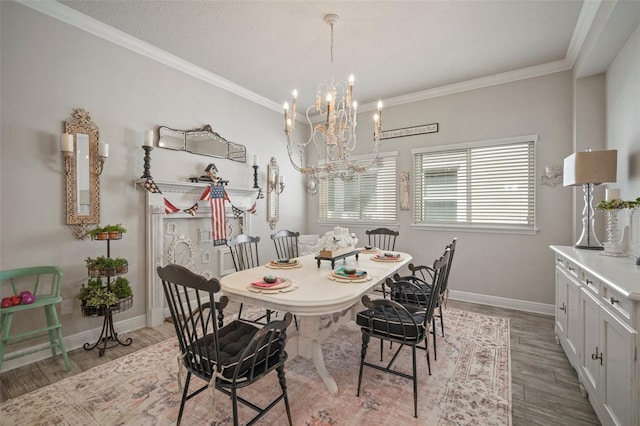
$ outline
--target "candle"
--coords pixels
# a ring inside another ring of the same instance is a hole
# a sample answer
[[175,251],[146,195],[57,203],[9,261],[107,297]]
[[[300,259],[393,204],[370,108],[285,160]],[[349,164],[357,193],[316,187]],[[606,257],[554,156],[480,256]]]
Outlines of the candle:
[[153,141],[154,139],[152,130],[147,129],[146,131],[145,129],[145,135],[143,145],[146,146],[153,146]]
[[105,157],[106,159],[109,155],[109,145],[105,143],[101,142],[99,144],[99,150],[98,155],[101,157]]
[[61,137],[60,147],[61,151],[66,152],[72,152],[73,150],[73,134],[63,133]]
[[279,178],[279,182],[280,184],[284,184],[285,182],[285,177],[284,175],[280,175]]
[[253,157],[253,166],[258,166],[259,164],[259,156],[256,154],[254,154]]
[[620,199],[620,189],[618,188],[609,188],[605,190],[605,195],[606,201],[611,201],[615,199]]

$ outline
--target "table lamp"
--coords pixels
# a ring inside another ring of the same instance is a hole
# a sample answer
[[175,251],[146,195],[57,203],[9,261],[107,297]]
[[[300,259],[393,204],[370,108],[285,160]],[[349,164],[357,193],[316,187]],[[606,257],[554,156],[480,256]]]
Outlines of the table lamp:
[[593,192],[594,186],[607,182],[616,182],[617,166],[617,150],[593,151],[589,150],[585,152],[577,152],[565,158],[564,163],[563,186],[582,186],[584,194],[584,206],[582,222],[583,226],[582,234],[574,247],[581,249],[603,250],[604,248],[595,234],[594,225]]

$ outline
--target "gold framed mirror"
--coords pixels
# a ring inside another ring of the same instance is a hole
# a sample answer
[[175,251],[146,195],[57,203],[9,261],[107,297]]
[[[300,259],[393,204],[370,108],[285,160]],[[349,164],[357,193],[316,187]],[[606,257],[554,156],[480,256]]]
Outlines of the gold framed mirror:
[[76,235],[80,237],[86,232],[87,225],[98,224],[100,220],[100,193],[99,176],[102,169],[101,159],[99,157],[99,129],[91,120],[89,113],[83,109],[76,109],[70,119],[65,122],[65,134],[62,139],[68,138],[70,151],[65,151],[64,145],[66,180],[66,225],[81,225]]
[[279,220],[279,183],[280,177],[279,170],[279,166],[275,157],[272,157],[267,167],[267,221],[271,229],[275,229]]

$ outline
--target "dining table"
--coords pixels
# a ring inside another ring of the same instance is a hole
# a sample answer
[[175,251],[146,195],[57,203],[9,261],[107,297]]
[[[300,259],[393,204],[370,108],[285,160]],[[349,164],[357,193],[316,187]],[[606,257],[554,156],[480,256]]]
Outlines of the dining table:
[[[331,394],[337,396],[339,386],[326,368],[321,344],[338,329],[341,325],[354,320],[357,312],[365,308],[361,302],[362,296],[371,292],[387,278],[408,264],[413,259],[410,254],[398,251],[386,252],[380,250],[360,248],[358,257],[353,256],[339,260],[332,269],[332,263],[316,261],[317,254],[311,254],[292,259],[274,259],[258,267],[231,273],[220,279],[222,291],[230,300],[279,312],[290,312],[298,318],[297,330],[293,324],[287,332],[288,336],[286,350],[290,358],[301,356],[312,361],[317,372]],[[270,287],[264,277],[276,278],[277,282]]]

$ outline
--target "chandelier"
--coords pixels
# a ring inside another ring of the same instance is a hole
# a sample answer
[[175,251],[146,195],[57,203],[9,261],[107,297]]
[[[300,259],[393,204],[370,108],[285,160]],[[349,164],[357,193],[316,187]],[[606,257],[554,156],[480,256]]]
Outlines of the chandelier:
[[351,155],[356,146],[357,102],[353,98],[354,78],[352,74],[347,81],[335,82],[333,72],[333,31],[339,17],[335,14],[324,15],[324,21],[331,27],[330,62],[330,80],[321,82],[317,89],[315,103],[307,108],[306,115],[311,131],[308,141],[294,141],[293,136],[296,120],[297,89],[293,91],[293,95],[291,109],[286,101],[284,105],[285,133],[287,137],[288,152],[291,163],[296,170],[315,179],[324,179],[332,177],[347,178],[367,170],[378,161],[381,124],[382,101],[377,103],[377,112],[374,116],[374,157],[365,161],[352,160]]

